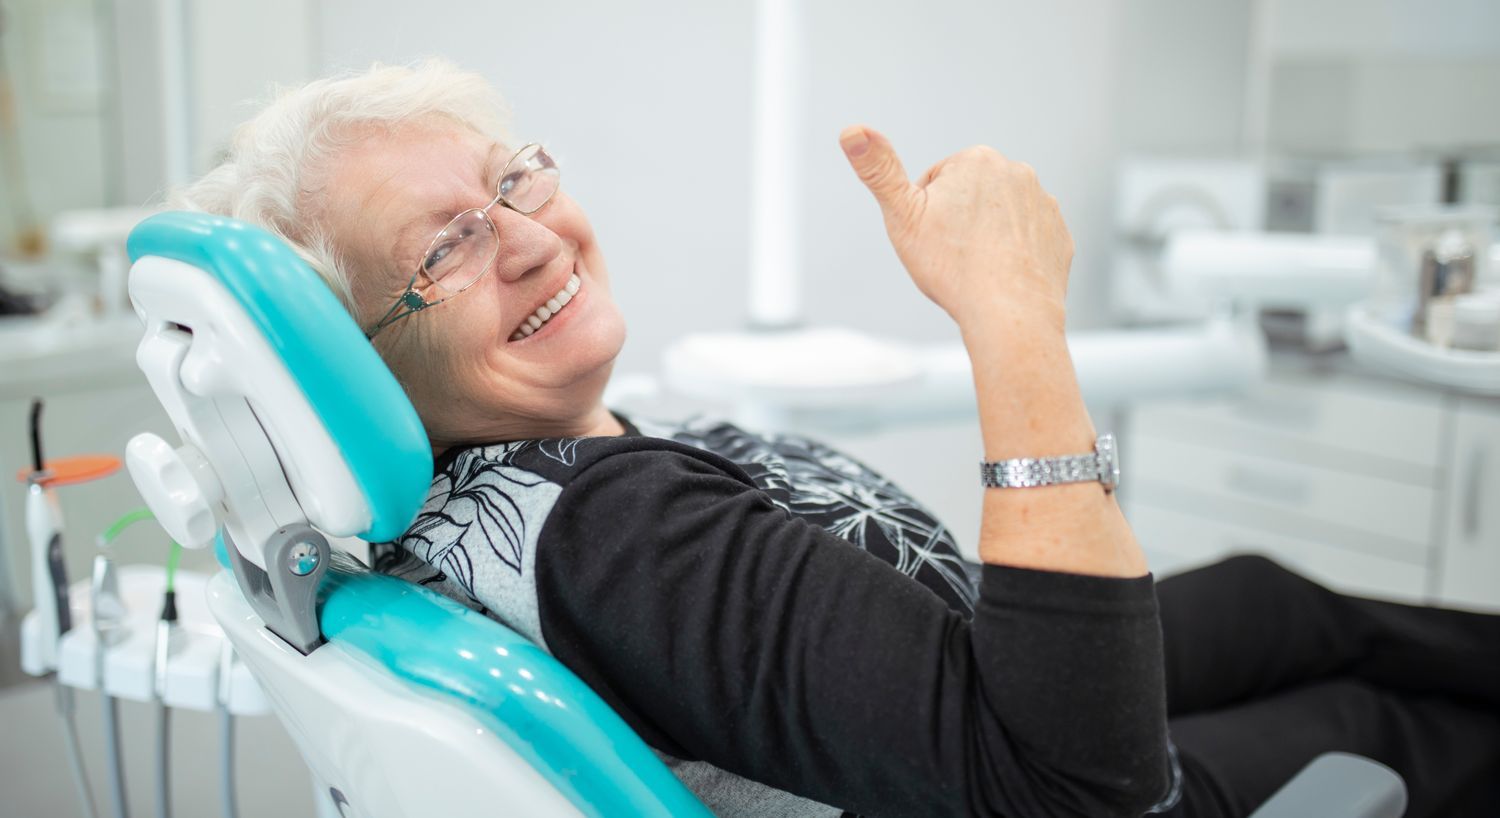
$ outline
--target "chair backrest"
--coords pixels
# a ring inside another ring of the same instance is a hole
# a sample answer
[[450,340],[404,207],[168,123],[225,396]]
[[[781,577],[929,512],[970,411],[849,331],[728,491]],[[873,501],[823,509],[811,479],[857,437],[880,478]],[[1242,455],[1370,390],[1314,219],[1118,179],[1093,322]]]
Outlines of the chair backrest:
[[[222,524],[236,568],[210,583],[210,607],[289,730],[326,795],[343,815],[483,814],[710,815],[606,703],[551,656],[509,629],[424,588],[366,571],[351,561],[331,568],[295,548],[328,535],[386,541],[400,535],[425,497],[432,470],[430,448],[410,402],[359,330],[319,278],[282,241],[249,224],[203,214],[166,212],[144,221],[130,236],[132,301],[147,327],[137,358],[184,441],[176,450],[141,453],[131,469],[153,509],[197,540]],[[316,591],[316,623],[324,643],[291,641],[268,629],[266,599],[289,604],[271,561],[300,554],[305,564],[283,574],[309,578]],[[281,551],[260,548],[268,541],[286,545]]]

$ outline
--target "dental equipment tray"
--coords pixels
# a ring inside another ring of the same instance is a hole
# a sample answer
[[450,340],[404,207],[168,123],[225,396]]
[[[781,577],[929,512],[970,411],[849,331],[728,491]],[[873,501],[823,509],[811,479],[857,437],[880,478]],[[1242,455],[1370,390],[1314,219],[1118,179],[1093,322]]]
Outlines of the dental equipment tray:
[[1440,348],[1414,337],[1378,320],[1364,304],[1356,304],[1348,310],[1344,337],[1354,358],[1364,364],[1422,382],[1480,395],[1500,396],[1500,352],[1489,352]]
[[56,668],[44,666],[37,649],[38,618],[33,610],[22,622],[22,670],[37,677],[56,669],[60,684],[84,690],[99,689],[101,668],[106,692],[121,699],[147,702],[162,698],[167,706],[212,712],[222,697],[232,715],[258,715],[270,713],[270,705],[245,663],[226,652],[226,636],[208,609],[205,592],[209,577],[181,569],[174,576],[179,618],[171,637],[164,690],[157,692],[154,667],[158,618],[162,603],[165,575],[160,565],[121,565],[117,573],[121,600],[128,613],[114,631],[118,635],[106,644],[102,657],[92,629],[87,625],[92,619],[89,580],[72,583],[69,592],[73,622],[80,623],[60,639]]

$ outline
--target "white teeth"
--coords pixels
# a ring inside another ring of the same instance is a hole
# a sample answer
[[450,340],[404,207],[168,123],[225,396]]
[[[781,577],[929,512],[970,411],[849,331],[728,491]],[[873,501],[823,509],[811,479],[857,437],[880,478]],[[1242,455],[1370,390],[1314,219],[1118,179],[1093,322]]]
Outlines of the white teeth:
[[569,278],[564,288],[557,293],[523,321],[515,333],[511,336],[510,341],[516,341],[529,336],[540,329],[543,324],[569,304],[581,287],[581,280],[577,274],[572,274]]

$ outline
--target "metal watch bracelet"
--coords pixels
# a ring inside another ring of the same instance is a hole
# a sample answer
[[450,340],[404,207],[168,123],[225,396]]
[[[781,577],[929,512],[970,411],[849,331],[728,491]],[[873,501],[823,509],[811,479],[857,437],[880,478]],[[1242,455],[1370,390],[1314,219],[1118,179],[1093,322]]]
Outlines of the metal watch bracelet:
[[1120,472],[1117,448],[1113,434],[1105,434],[1096,439],[1094,453],[1038,458],[1019,458],[981,463],[981,481],[986,488],[1027,488],[1070,483],[1099,481],[1107,492],[1113,492],[1119,483]]

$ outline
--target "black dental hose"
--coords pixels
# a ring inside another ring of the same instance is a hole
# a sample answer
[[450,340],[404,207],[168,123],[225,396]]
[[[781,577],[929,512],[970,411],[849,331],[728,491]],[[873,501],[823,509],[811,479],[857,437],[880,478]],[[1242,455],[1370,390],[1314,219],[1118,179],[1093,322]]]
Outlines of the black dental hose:
[[156,818],[172,818],[172,795],[168,764],[171,760],[171,720],[166,709],[166,661],[171,654],[172,630],[177,629],[177,563],[183,553],[183,546],[174,541],[166,555],[166,589],[162,594],[162,615],[156,625]]
[[171,818],[170,767],[170,726],[169,711],[165,701],[166,665],[170,651],[170,640],[178,615],[175,598],[174,577],[180,546],[174,541],[169,559],[162,609],[158,624],[156,658],[157,699],[156,706],[157,737],[156,744],[157,766],[156,788],[157,818]]
[[42,399],[34,398],[31,405],[29,423],[33,469],[34,473],[39,473],[43,471],[43,462],[40,428],[40,424],[43,405]]

